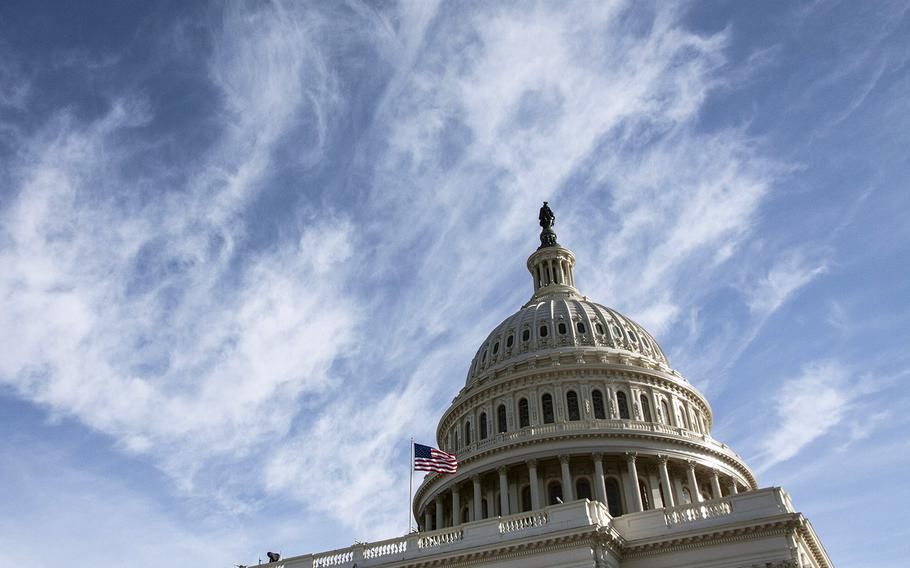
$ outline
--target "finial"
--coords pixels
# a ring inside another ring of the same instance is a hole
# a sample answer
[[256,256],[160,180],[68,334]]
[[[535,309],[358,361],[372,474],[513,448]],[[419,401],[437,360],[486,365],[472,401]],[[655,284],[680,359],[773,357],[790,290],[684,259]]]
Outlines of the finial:
[[541,245],[539,248],[558,246],[556,239],[556,234],[551,227],[555,224],[555,216],[554,214],[548,205],[548,202],[544,201],[539,213],[539,221],[542,228],[540,237],[541,241]]

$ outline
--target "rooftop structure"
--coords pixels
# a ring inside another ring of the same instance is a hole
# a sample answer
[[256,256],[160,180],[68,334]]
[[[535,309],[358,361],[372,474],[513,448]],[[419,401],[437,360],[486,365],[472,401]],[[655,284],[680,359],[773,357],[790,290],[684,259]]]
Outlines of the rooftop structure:
[[540,213],[541,245],[526,261],[534,289],[528,302],[494,329],[481,344],[469,368],[466,383],[440,419],[437,429],[438,446],[459,457],[457,475],[427,474],[413,498],[413,512],[421,532],[396,539],[283,560],[285,568],[336,566],[347,567],[489,566],[506,567],[768,567],[828,568],[832,565],[807,519],[794,510],[787,494],[779,488],[760,489],[752,471],[734,451],[711,436],[713,414],[707,399],[672,367],[654,337],[633,320],[584,296],[574,285],[575,255],[556,241],[555,216],[545,202]]

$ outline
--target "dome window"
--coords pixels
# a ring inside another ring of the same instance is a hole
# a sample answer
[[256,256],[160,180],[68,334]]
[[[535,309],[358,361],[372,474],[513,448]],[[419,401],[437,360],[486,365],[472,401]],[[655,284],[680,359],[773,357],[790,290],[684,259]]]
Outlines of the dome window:
[[601,323],[595,323],[595,328],[598,334],[603,335],[605,334],[605,331]]
[[611,329],[613,336],[617,338],[621,338],[622,337],[622,333],[619,327],[615,325],[611,325]]
[[530,425],[529,418],[529,406],[527,398],[521,398],[518,403],[519,419],[519,427],[522,428],[528,427]]
[[487,356],[487,351],[485,348],[483,352],[482,351],[481,362],[482,364],[485,363]]
[[487,416],[485,412],[481,412],[479,419],[479,437],[482,441],[487,438],[487,430],[488,432],[487,423]]
[[554,416],[554,412],[552,395],[546,393],[541,396],[541,402],[543,418],[543,422],[546,424],[552,423],[555,421]]
[[529,329],[525,329],[522,333],[522,341],[527,342],[530,338],[530,331]]
[[513,345],[514,341],[514,336],[510,334],[507,338],[506,341],[506,347],[510,349]]
[[578,397],[576,391],[568,391],[566,394],[566,401],[569,421],[576,421],[580,420],[580,411]]
[[642,419],[647,422],[652,422],[652,416],[649,402],[646,395],[642,394],[640,397],[640,402],[642,414]]
[[561,322],[558,325],[558,333],[561,335],[565,335],[567,332],[567,327],[565,323]]
[[616,395],[617,402],[619,413],[621,419],[630,419],[630,416],[628,404],[627,397],[625,393],[619,390]]
[[633,343],[638,343],[638,339],[637,335],[634,331],[630,330],[629,330],[628,334],[630,339]]
[[540,327],[539,333],[540,337],[547,337],[548,335],[548,328],[545,324]]
[[497,409],[498,433],[505,433],[507,430],[507,423],[506,408],[504,404],[500,404]]
[[581,334],[585,334],[586,332],[586,327],[584,323],[580,321],[576,323],[576,328],[577,332]]
[[497,341],[494,345],[493,347],[492,354],[495,355],[498,353],[500,343]]
[[464,426],[464,442],[466,446],[471,444],[471,426],[470,422],[466,422]]
[[606,480],[605,486],[606,488],[608,509],[611,516],[616,517],[623,515],[622,506],[621,493],[618,481],[615,478],[611,477]]
[[606,419],[606,415],[603,396],[602,392],[596,389],[592,391],[592,400],[595,419]]
[[642,344],[646,349],[650,350],[651,348],[650,344],[646,338],[644,337],[642,337]]

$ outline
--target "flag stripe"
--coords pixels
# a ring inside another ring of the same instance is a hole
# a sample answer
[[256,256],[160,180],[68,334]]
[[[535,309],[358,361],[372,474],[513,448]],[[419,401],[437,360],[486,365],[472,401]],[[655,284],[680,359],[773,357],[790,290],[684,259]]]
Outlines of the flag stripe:
[[436,472],[443,473],[455,473],[457,470],[457,460],[455,456],[433,447],[414,443],[414,457],[413,466],[415,470]]

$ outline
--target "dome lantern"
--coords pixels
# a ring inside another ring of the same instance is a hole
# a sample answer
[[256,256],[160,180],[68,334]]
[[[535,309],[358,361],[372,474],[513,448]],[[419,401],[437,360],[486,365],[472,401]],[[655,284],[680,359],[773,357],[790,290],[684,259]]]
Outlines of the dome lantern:
[[527,267],[532,276],[534,291],[534,299],[545,296],[557,294],[565,296],[580,296],[575,288],[573,270],[575,263],[575,255],[568,249],[557,243],[556,234],[552,227],[555,222],[555,216],[545,201],[539,212],[539,219],[542,229],[540,237],[541,241],[540,247],[528,258]]

